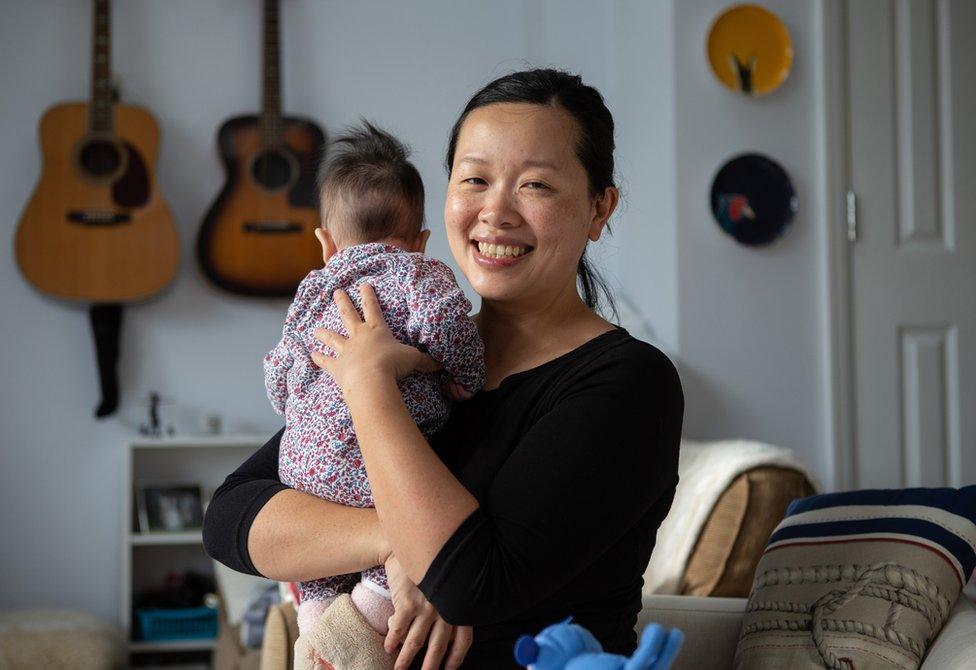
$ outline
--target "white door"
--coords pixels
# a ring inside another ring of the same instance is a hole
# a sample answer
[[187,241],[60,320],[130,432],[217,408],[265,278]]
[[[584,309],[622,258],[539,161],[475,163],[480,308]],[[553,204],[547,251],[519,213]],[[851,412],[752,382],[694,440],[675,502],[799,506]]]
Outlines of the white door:
[[850,186],[857,198],[857,232],[850,250],[854,446],[854,484],[860,488],[976,484],[976,0],[854,0],[847,3],[848,82],[847,87]]

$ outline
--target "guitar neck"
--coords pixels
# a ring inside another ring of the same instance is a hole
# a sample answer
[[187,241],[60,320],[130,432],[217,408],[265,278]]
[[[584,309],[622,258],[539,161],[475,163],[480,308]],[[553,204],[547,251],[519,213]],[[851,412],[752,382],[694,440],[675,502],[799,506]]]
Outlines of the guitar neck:
[[279,34],[279,0],[264,0],[263,37],[263,71],[261,128],[262,138],[265,146],[276,146],[281,144],[280,61]]
[[90,132],[100,134],[111,134],[113,130],[113,105],[110,77],[110,11],[109,0],[93,0],[92,70],[91,87],[91,101],[88,122]]

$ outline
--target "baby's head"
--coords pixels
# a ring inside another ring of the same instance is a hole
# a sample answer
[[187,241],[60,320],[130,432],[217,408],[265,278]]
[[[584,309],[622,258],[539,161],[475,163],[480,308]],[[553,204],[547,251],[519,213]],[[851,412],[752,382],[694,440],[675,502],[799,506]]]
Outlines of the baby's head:
[[323,249],[323,258],[326,262],[337,250],[358,244],[380,242],[397,246],[409,251],[423,252],[430,232],[423,229],[424,217],[424,188],[419,172],[409,160],[407,148],[391,135],[364,121],[361,128],[352,129],[333,142],[320,168],[319,179],[321,227],[315,231]]

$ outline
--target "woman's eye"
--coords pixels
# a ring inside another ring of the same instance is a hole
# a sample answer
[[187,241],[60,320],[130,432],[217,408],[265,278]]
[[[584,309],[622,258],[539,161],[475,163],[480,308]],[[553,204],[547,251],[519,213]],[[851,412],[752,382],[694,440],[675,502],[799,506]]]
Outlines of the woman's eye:
[[470,178],[463,179],[461,183],[465,183],[475,185],[485,185],[487,182],[483,178],[477,177],[468,177]]
[[531,182],[527,182],[524,186],[533,190],[546,189],[549,188],[547,184],[536,181]]

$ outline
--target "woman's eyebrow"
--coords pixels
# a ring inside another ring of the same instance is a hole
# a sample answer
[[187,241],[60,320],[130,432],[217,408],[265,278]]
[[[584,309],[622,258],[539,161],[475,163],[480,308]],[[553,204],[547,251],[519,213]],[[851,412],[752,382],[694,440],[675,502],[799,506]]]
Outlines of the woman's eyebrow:
[[522,165],[525,167],[531,167],[547,169],[553,170],[557,170],[557,167],[555,163],[549,161],[528,159],[528,160],[523,161]]
[[[534,159],[527,159],[522,162],[523,167],[543,168],[553,170],[557,170],[556,164],[550,161]],[[468,155],[460,158],[458,162],[461,163],[469,163],[479,165],[486,165],[490,162],[485,159],[478,156]]]

